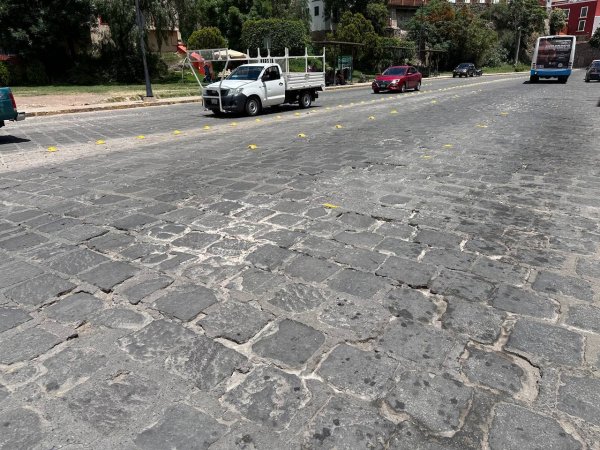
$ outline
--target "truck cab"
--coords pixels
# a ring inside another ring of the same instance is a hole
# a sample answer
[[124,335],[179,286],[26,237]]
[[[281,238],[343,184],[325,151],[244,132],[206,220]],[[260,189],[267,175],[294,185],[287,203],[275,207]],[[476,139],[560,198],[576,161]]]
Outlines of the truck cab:
[[0,127],[4,126],[4,122],[8,120],[13,121],[20,121],[25,119],[25,112],[18,112],[15,100],[10,88],[6,87],[0,87]]

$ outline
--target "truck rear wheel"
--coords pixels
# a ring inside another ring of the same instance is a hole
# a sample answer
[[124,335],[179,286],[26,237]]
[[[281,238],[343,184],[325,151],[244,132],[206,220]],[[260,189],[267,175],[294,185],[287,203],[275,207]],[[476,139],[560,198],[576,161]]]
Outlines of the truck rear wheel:
[[248,116],[255,116],[259,114],[261,110],[261,105],[260,100],[256,97],[250,97],[247,101],[246,100],[245,111]]
[[312,97],[311,93],[307,91],[304,91],[300,94],[299,99],[299,106],[304,109],[310,107],[312,103]]

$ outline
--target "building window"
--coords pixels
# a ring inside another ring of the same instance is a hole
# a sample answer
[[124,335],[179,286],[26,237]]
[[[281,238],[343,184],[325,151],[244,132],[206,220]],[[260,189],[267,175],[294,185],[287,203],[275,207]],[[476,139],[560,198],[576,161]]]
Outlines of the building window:
[[588,14],[588,6],[585,6],[581,8],[580,13],[580,18],[586,18]]
[[565,12],[565,17],[568,21],[570,14],[570,9],[564,8],[565,9],[561,9]]
[[585,29],[585,20],[579,20],[578,24],[578,28],[577,30],[578,32],[586,30]]
[[317,17],[319,16],[319,6],[314,6],[314,16]]

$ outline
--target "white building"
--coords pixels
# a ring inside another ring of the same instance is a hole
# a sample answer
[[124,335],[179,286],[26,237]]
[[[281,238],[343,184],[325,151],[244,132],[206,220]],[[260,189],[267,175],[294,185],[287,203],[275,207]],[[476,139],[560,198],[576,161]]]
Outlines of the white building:
[[331,20],[326,18],[325,4],[324,0],[309,0],[309,11],[311,19],[311,37],[315,40],[324,40],[327,33],[333,31]]

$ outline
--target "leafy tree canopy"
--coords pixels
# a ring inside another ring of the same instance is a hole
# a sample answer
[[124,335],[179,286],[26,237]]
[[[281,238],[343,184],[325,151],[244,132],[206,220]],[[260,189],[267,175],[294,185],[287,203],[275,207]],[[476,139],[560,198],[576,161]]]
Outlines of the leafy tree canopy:
[[556,8],[551,11],[550,18],[549,22],[550,34],[557,34],[566,26],[567,22],[567,17],[564,9]]
[[243,48],[252,50],[258,48],[265,49],[266,40],[270,41],[270,48],[274,54],[282,54],[285,48],[289,49],[293,52],[304,51],[304,47],[308,45],[309,41],[309,37],[304,23],[299,20],[273,19],[261,19],[257,20],[248,20],[242,25],[241,42]]
[[228,44],[218,28],[214,27],[203,27],[193,32],[186,43],[189,49],[206,49],[226,48]]
[[590,40],[589,41],[590,46],[594,47],[592,48],[600,49],[600,27],[598,27],[593,34]]

